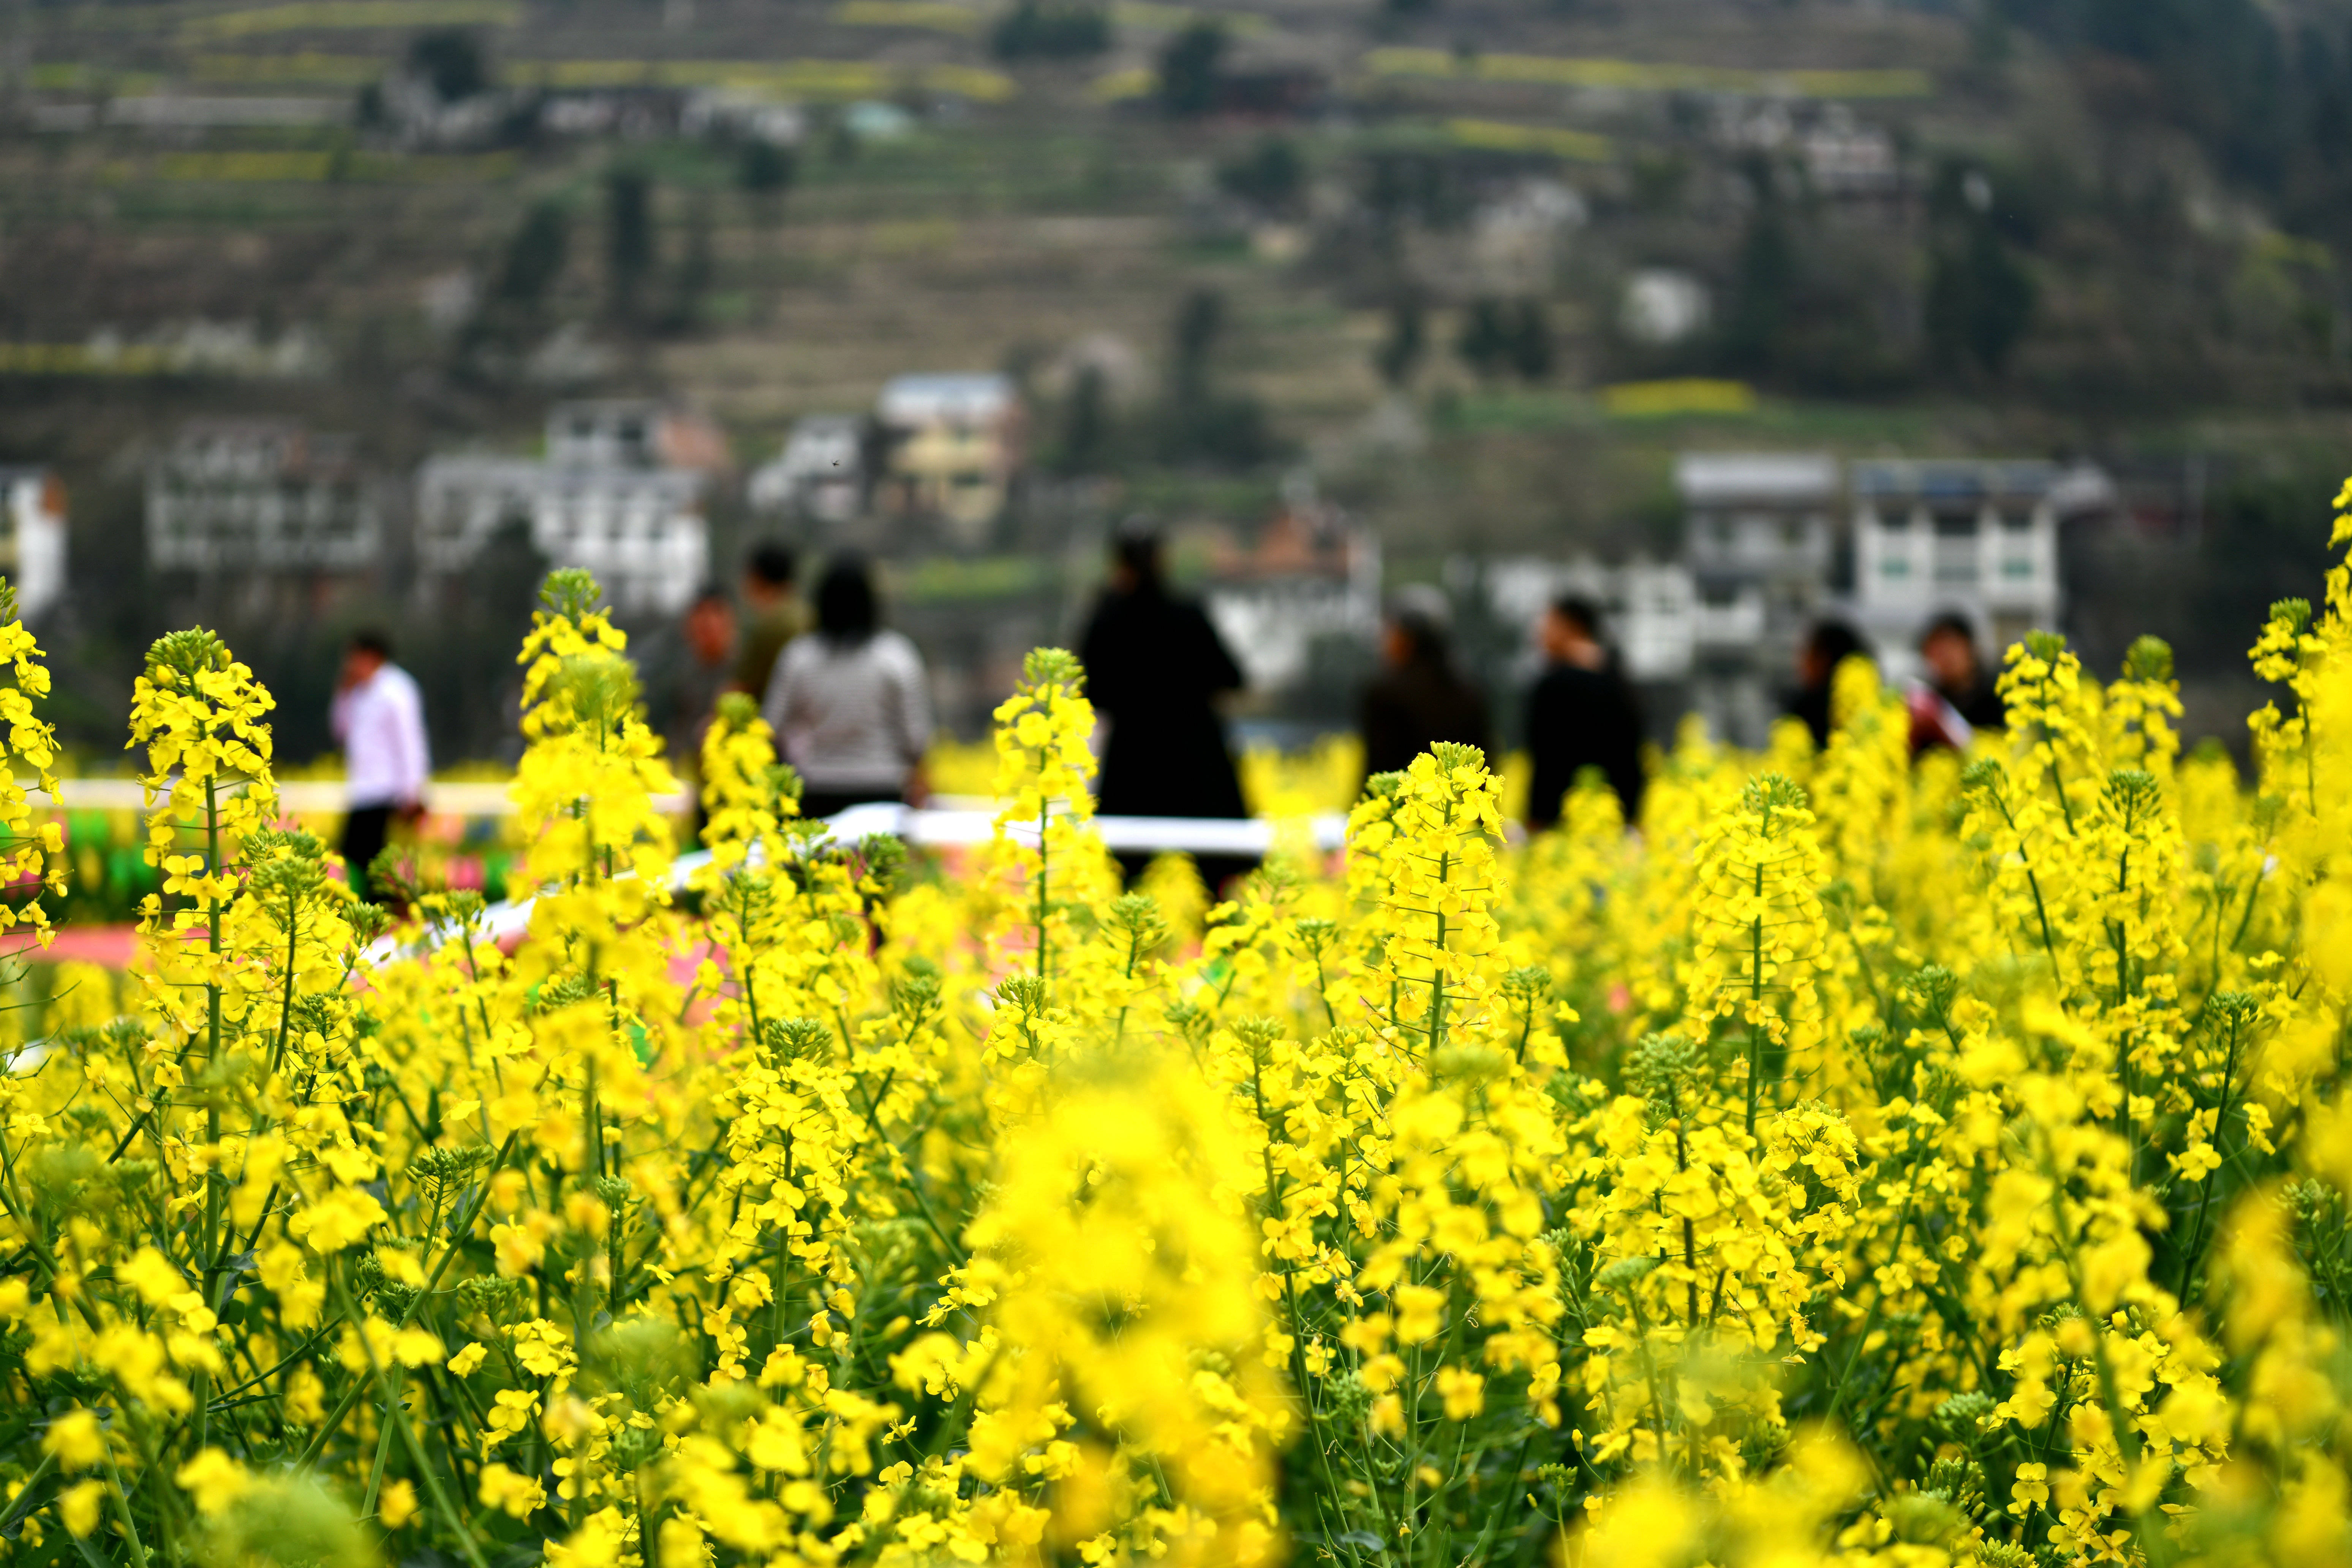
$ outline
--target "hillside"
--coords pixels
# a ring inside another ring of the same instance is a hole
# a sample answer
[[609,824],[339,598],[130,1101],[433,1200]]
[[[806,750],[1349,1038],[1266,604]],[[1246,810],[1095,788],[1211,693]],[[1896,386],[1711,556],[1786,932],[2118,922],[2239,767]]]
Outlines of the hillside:
[[[2336,12],[2026,4],[1965,8],[1685,0],[1511,5],[1450,0],[1001,10],[940,0],[336,1],[241,6],[182,3],[33,8],[0,166],[0,455],[60,464],[110,584],[79,601],[95,670],[160,611],[283,621],[276,589],[135,578],[137,457],[191,414],[286,414],[357,434],[387,473],[455,444],[526,448],[555,396],[658,391],[715,414],[748,468],[803,414],[864,410],[886,377],[912,369],[1010,369],[1029,391],[1038,479],[988,547],[1034,552],[1119,508],[1252,522],[1300,463],[1382,535],[1393,572],[1429,574],[1450,552],[1672,549],[1667,460],[1681,445],[1808,446],[1852,451],[2085,453],[2166,476],[2198,459],[2193,538],[2180,485],[2148,491],[2161,538],[2129,552],[2192,626],[2211,612],[2193,567],[2231,508],[2266,485],[2319,498],[2352,389],[2331,104],[2346,55]],[[1608,388],[1697,376],[1754,388],[1738,412],[1611,396]],[[322,627],[398,584],[314,584],[305,603]],[[1179,344],[1184,305],[1207,296],[1213,331]],[[2095,580],[2076,584],[2086,627],[2103,625]]]

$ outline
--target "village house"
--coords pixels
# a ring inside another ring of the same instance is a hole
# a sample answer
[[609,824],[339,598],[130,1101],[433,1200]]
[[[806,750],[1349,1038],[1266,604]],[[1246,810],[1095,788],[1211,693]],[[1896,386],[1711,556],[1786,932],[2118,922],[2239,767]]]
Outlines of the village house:
[[1025,411],[1010,378],[991,373],[898,375],[885,384],[876,408],[885,452],[878,492],[885,507],[903,516],[936,520],[960,543],[975,544],[1005,507],[1024,458]]
[[148,465],[145,508],[148,560],[154,568],[198,572],[356,572],[375,566],[383,553],[388,498],[383,484],[359,463],[354,437],[315,433],[298,422],[275,419],[208,419],[190,421]]
[[675,614],[687,605],[709,571],[706,503],[713,480],[726,469],[725,435],[701,416],[647,401],[602,401],[559,405],[548,416],[545,456],[536,459],[478,454],[438,455],[423,465],[417,479],[416,529],[419,566],[427,579],[448,576],[468,568],[503,527],[520,527],[551,566],[581,568],[594,574],[614,607],[625,614]]

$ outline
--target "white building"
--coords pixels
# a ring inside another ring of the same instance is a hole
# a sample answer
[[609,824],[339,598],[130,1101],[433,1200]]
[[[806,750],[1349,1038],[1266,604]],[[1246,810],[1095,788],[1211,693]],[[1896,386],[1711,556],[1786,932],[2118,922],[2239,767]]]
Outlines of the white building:
[[2058,529],[2066,517],[2114,504],[2114,488],[2099,469],[2036,460],[1864,460],[1844,468],[1826,455],[1690,453],[1677,459],[1676,482],[1685,508],[1685,560],[1696,593],[1691,700],[1716,733],[1747,745],[1761,744],[1793,679],[1796,653],[1812,624],[1830,616],[1845,619],[1872,645],[1887,677],[1899,680],[1915,673],[1916,637],[1933,616],[1953,611],[1971,620],[1990,653],[2033,628],[2053,626],[2062,605]]
[[705,417],[654,401],[640,399],[579,400],[556,405],[546,424],[545,454],[549,463],[560,468],[580,469],[674,468],[711,474],[724,471],[730,463],[725,433]]
[[383,489],[359,466],[353,437],[317,434],[290,420],[193,420],[149,467],[145,507],[148,557],[155,568],[200,571],[356,571],[373,565],[383,549]]
[[1839,463],[1829,455],[1781,454],[1684,453],[1677,458],[1674,478],[1685,519],[1685,561],[1705,585],[1756,586],[1792,602],[1801,613],[1822,595],[1832,568],[1840,487]]
[[747,499],[753,510],[766,514],[795,514],[836,526],[856,518],[865,504],[865,425],[860,419],[849,416],[816,415],[795,422],[778,458],[754,470],[747,487]]
[[1619,652],[1627,679],[1641,684],[1688,679],[1700,651],[1725,635],[1721,619],[1700,603],[1690,571],[1680,563],[1636,560],[1611,566],[1588,556],[1559,563],[1528,557],[1491,563],[1484,578],[1489,606],[1498,620],[1521,631],[1532,662],[1537,626],[1551,603],[1569,594],[1582,595],[1600,607],[1605,621],[1604,632]]
[[1968,615],[1998,649],[2030,630],[2054,626],[2063,604],[2058,531],[2064,518],[2114,505],[2115,488],[2101,469],[2035,460],[1873,460],[1853,464],[1850,479],[1853,551],[1853,607],[1860,628],[1878,644],[1892,671],[1905,670],[1919,628],[1934,616],[1950,609]]
[[1895,140],[1885,130],[1859,122],[1843,104],[1826,105],[1816,123],[1800,136],[1798,143],[1811,185],[1818,192],[1830,196],[1883,196],[1899,192],[1902,183],[1900,163]]
[[1692,701],[1715,733],[1751,745],[1765,740],[1808,627],[1827,607],[1837,568],[1841,476],[1837,459],[1825,454],[1750,453],[1685,453],[1676,460],[1675,479],[1685,519],[1685,561],[1696,591]]
[[583,569],[594,574],[614,607],[625,614],[673,614],[684,608],[710,569],[704,503],[713,474],[724,467],[724,438],[704,420],[643,401],[559,405],[548,418],[546,458],[530,459],[471,454],[434,457],[418,472],[416,521],[419,564],[428,576],[449,576],[468,568],[500,529],[514,521],[526,526],[532,544],[553,566]]
[[689,95],[679,116],[679,132],[689,136],[730,135],[782,147],[796,147],[806,137],[807,117],[799,106],[769,99],[762,95],[721,88],[699,90]]
[[22,620],[32,621],[62,595],[66,583],[67,511],[65,492],[53,470],[37,467],[0,467],[0,574],[16,589],[17,612]]
[[1296,688],[1311,675],[1318,644],[1369,645],[1378,635],[1381,612],[1382,561],[1378,539],[1335,505],[1318,497],[1311,473],[1302,469],[1286,478],[1283,506],[1246,549],[1237,548],[1228,535],[1220,541],[1203,608],[1234,658],[1252,693],[1272,694]]

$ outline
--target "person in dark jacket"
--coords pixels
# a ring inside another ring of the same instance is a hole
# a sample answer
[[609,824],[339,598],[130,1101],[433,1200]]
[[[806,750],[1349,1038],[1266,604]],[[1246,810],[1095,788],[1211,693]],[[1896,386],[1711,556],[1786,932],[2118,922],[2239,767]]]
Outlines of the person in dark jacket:
[[1814,623],[1798,656],[1800,687],[1785,711],[1806,725],[1817,752],[1827,747],[1832,727],[1831,697],[1835,673],[1847,658],[1858,656],[1868,658],[1873,657],[1869,647],[1851,625],[1837,618],[1825,618]]
[[1391,605],[1383,633],[1383,670],[1365,690],[1360,709],[1365,776],[1405,770],[1435,742],[1449,742],[1477,746],[1496,763],[1486,697],[1456,670],[1450,655],[1448,605],[1441,590],[1423,584],[1402,589]]
[[[1161,541],[1147,525],[1131,521],[1115,540],[1109,585],[1092,613],[1080,647],[1088,698],[1110,723],[1099,773],[1097,806],[1106,815],[1236,818],[1248,815],[1215,699],[1244,687],[1243,674],[1202,607],[1169,594],[1164,582]],[[1212,888],[1234,868],[1202,858],[1200,870]],[[1139,872],[1148,857],[1120,857],[1130,878]]]
[[1539,631],[1549,666],[1528,698],[1526,736],[1534,766],[1525,820],[1530,833],[1548,829],[1559,821],[1564,798],[1585,768],[1598,768],[1618,795],[1627,823],[1637,821],[1644,783],[1641,761],[1642,724],[1636,698],[1600,637],[1600,611],[1589,599],[1569,594],[1549,606]]

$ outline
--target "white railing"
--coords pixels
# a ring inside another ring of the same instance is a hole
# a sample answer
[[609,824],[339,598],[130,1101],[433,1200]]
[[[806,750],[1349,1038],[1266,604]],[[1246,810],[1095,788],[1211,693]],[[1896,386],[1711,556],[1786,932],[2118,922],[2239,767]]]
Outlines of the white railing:
[[[1261,857],[1276,847],[1287,826],[1263,819],[1216,819],[1106,816],[1094,817],[1089,826],[1111,851],[1152,852],[1176,850],[1197,855]],[[994,834],[994,811],[970,805],[917,808],[889,803],[856,805],[824,820],[827,838],[850,844],[875,834],[893,834],[910,845],[940,847],[967,846],[989,841]],[[536,898],[526,894],[488,906],[475,929],[500,944],[528,930]],[[1346,818],[1339,814],[1322,814],[1304,819],[1303,825],[1318,850],[1329,852],[1344,846]],[[711,860],[709,850],[682,854],[672,862],[667,885],[681,889]],[[389,937],[380,940],[371,953],[379,962],[397,954],[398,945]],[[1037,832],[1034,823],[1014,823],[1007,828],[1012,837],[1034,841]]]
[[[1264,819],[1106,816],[1094,818],[1093,829],[1113,851],[1179,850],[1194,854],[1261,857],[1277,842],[1278,825]],[[892,804],[858,805],[827,820],[834,837],[849,842],[875,833],[894,834],[911,845],[950,847],[983,843],[992,836],[996,803],[983,796],[941,795],[931,805],[919,808]],[[137,778],[59,779],[57,795],[28,789],[27,801],[43,807],[148,810],[156,799]],[[504,782],[453,782],[428,784],[425,805],[430,815],[473,818],[509,816],[516,810]],[[329,814],[344,810],[344,784],[340,781],[282,781],[277,785],[280,807],[291,812]],[[1345,816],[1324,813],[1304,820],[1317,848],[1333,851],[1345,842]],[[693,805],[690,791],[655,796],[655,805],[666,816],[685,816]]]
[[[1088,826],[1114,852],[1180,851],[1198,856],[1259,858],[1272,851],[1286,836],[1302,832],[1317,851],[1329,853],[1345,846],[1346,816],[1328,812],[1285,824],[1267,820],[1098,815]],[[942,795],[923,808],[893,804],[857,805],[825,820],[827,837],[847,844],[878,833],[893,835],[912,847],[957,847],[986,843],[995,833],[996,803],[985,796]],[[57,794],[28,788],[27,802],[43,808],[150,810],[156,801],[141,781],[130,778],[59,779]],[[515,808],[503,782],[454,782],[429,784],[425,804],[431,815],[468,818],[511,816]],[[281,809],[324,814],[344,810],[344,784],[340,781],[283,781],[277,787]],[[489,929],[499,938],[520,933],[528,924],[533,898],[525,896],[491,906]],[[683,854],[674,862],[670,885],[679,888],[710,858],[706,851]],[[694,805],[690,790],[655,797],[656,805],[667,816],[684,816]],[[1033,823],[1016,822],[1007,827],[1011,837],[1034,843],[1037,830]]]
[[[149,809],[155,799],[136,778],[59,779],[57,795],[37,789],[27,789],[27,799],[34,805],[71,809]],[[425,806],[431,815],[462,817],[502,816],[516,810],[508,794],[509,785],[503,781],[432,782],[426,787]],[[277,790],[281,808],[297,813],[334,814],[345,810],[345,784],[338,780],[278,782]],[[656,797],[656,805],[667,815],[681,815],[691,806],[691,795],[683,791]]]
[[[1179,850],[1197,855],[1262,856],[1276,847],[1283,826],[1263,818],[1218,819],[1158,816],[1102,816],[1092,818],[1091,828],[1113,851]],[[919,809],[887,803],[854,806],[826,820],[833,837],[851,843],[872,833],[893,834],[910,845],[950,847],[986,842],[994,835],[994,808],[960,803]],[[1317,848],[1328,852],[1344,845],[1346,818],[1339,814],[1322,814],[1303,820]],[[1013,837],[1035,839],[1035,825],[1016,822],[1008,828]]]

